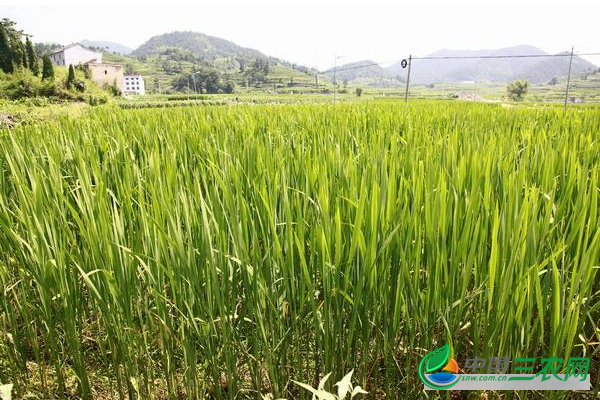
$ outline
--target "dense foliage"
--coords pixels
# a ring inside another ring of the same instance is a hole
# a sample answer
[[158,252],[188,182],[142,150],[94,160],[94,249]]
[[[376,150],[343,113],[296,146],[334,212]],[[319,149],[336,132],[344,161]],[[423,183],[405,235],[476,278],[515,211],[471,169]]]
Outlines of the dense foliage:
[[[422,387],[415,370],[422,355],[449,342],[459,363],[472,356],[563,357],[598,354],[600,218],[600,112],[596,109],[534,109],[448,102],[403,104],[392,102],[366,102],[361,104],[200,107],[159,110],[98,110],[88,117],[52,124],[19,128],[0,136],[0,283],[4,289],[0,304],[0,381],[14,382],[20,395],[37,383],[49,392],[89,398],[106,396],[138,398],[258,398],[261,392],[295,399],[307,395],[291,379],[316,386],[319,375],[333,371],[333,383],[353,368],[356,381],[374,397],[423,398]],[[546,396],[565,397],[561,391]]]
[[45,54],[42,59],[42,78],[43,80],[48,79],[53,80],[54,78],[54,68],[52,62],[50,58],[47,54]]
[[233,93],[235,89],[235,85],[232,81],[224,79],[220,73],[213,70],[203,69],[195,71],[191,74],[185,74],[180,76],[173,80],[172,87],[177,91],[192,91],[196,93],[206,93],[210,94],[221,93]]
[[528,91],[528,82],[524,80],[517,80],[510,83],[507,87],[507,96],[510,100],[515,101],[519,101],[523,100]]
[[[14,21],[5,18],[0,21],[0,70],[6,73],[10,73],[21,68],[29,68],[36,76],[39,70],[37,58],[34,53],[33,48],[28,36],[21,30],[17,29]],[[23,43],[24,36],[26,39],[26,43]]]
[[11,74],[7,74],[0,72],[0,98],[15,100],[31,97],[51,97],[65,99],[71,99],[72,95],[52,80],[43,80],[33,75],[29,72],[24,70],[20,70]]
[[58,77],[49,55],[44,53],[42,57],[41,78],[38,54],[29,36],[22,31],[17,29],[15,22],[5,18],[0,21],[0,99],[16,100],[42,97],[54,101],[60,102],[64,100],[81,100],[90,103],[105,103],[104,94],[89,81],[89,71],[82,67],[78,68],[79,78],[74,67],[70,64],[64,79],[59,67]]

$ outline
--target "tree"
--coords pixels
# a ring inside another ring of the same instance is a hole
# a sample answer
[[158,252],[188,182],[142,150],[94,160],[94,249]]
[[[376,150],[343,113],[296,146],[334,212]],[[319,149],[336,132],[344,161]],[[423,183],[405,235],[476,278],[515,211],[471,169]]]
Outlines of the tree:
[[237,59],[237,60],[239,64],[239,68],[240,72],[244,72],[246,68],[246,61],[244,59],[240,58]]
[[357,97],[361,97],[362,93],[363,93],[363,89],[358,87],[355,90],[356,95]]
[[27,60],[24,46],[20,38],[10,38],[10,44],[12,52],[12,59],[14,67],[18,68],[22,67],[27,68]]
[[[221,93],[231,91],[232,93],[235,89],[235,85],[232,83],[224,82],[221,76],[218,72],[205,69],[200,69],[194,73],[194,80],[190,74],[181,74],[171,82],[173,87],[176,91],[184,91],[184,92],[197,89],[198,92],[203,93]],[[195,79],[195,89],[192,83]]]
[[91,72],[90,68],[87,65],[79,63],[75,66],[75,70],[80,70],[83,74],[85,79],[91,79]]
[[550,85],[554,85],[558,84],[558,80],[557,77],[553,77],[548,83]]
[[44,54],[50,53],[54,51],[63,47],[62,45],[55,43],[34,43],[33,46],[36,55],[38,59],[42,58]]
[[219,74],[215,71],[212,71],[200,76],[201,80],[201,86],[205,89],[207,93],[217,93],[222,91],[222,83]]
[[66,82],[66,87],[69,89],[71,89],[75,81],[75,73],[74,68],[72,64],[69,64],[68,74]]
[[12,52],[8,36],[6,31],[2,24],[0,24],[0,68],[6,73],[10,73],[14,71],[14,66],[12,58]]
[[23,31],[16,28],[16,22],[13,21],[7,18],[3,18],[0,22],[6,35],[8,39],[8,46],[10,50],[10,57],[13,66],[13,70],[22,66],[26,67],[26,60],[25,49],[21,38],[25,35]]
[[507,85],[507,94],[509,98],[514,101],[519,101],[523,100],[523,99],[526,94],[528,90],[528,82],[524,80],[517,80]]
[[230,94],[235,92],[235,83],[231,81],[227,81],[224,86],[223,89],[224,92]]
[[105,86],[111,93],[114,97],[123,95],[122,94],[121,90],[118,87],[116,79],[115,78],[112,85]]
[[49,56],[47,54],[43,56],[42,63],[42,78],[43,80],[48,79],[54,79],[54,71],[52,62]]

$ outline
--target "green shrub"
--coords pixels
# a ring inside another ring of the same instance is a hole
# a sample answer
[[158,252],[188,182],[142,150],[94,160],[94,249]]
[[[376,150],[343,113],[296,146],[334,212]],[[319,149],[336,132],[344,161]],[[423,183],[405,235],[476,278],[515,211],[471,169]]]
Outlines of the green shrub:
[[167,101],[190,100],[202,100],[207,99],[210,97],[208,95],[196,94],[190,93],[192,94],[178,94],[168,95],[166,98]]
[[53,81],[45,80],[43,81],[42,81],[39,87],[39,91],[38,92],[40,96],[49,97],[60,97],[61,91],[57,84]]
[[112,96],[117,97],[122,95],[122,94],[121,90],[117,87],[116,83],[115,83],[111,85],[104,85],[104,89],[108,91]]
[[79,92],[83,92],[86,90],[86,86],[84,81],[80,80],[75,80],[73,83],[74,88]]
[[26,98],[22,99],[20,103],[27,106],[34,107],[42,107],[47,106],[50,104],[50,100],[46,97],[29,97],[31,98]]
[[519,101],[523,100],[528,91],[528,82],[525,80],[516,80],[507,86],[507,95],[510,100],[515,101]]
[[63,100],[72,100],[76,98],[72,93],[58,85],[53,79],[42,79],[33,75],[30,70],[21,69],[10,74],[1,74],[0,79],[0,98],[12,100],[17,100],[27,98],[43,97],[52,98]]
[[105,104],[109,101],[108,100],[107,96],[103,95],[95,95],[91,94],[87,96],[86,101],[89,105],[94,106]]
[[39,85],[31,74],[32,73],[20,70],[10,74],[5,74],[5,80],[0,93],[3,97],[14,100],[26,97],[37,96],[37,90]]

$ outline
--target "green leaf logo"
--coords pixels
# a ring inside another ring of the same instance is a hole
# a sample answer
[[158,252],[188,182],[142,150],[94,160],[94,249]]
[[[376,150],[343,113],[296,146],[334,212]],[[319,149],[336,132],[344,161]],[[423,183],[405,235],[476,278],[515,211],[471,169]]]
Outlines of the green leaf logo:
[[450,356],[450,349],[447,343],[443,347],[433,351],[428,354],[425,358],[427,358],[426,368],[427,374],[438,369],[445,365],[448,360]]
[[433,389],[443,390],[444,389],[448,389],[455,385],[460,380],[455,379],[450,383],[444,384],[439,382],[433,381],[426,376],[426,374],[430,374],[444,366],[450,358],[450,348],[448,344],[446,344],[442,347],[434,350],[427,354],[420,362],[418,372],[421,379],[425,385]]

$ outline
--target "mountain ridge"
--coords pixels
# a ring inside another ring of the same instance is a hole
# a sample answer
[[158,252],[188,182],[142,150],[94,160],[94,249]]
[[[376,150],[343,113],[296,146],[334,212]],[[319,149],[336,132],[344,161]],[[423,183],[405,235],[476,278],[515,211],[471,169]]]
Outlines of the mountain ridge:
[[85,39],[79,42],[82,45],[86,47],[91,47],[103,49],[107,50],[109,52],[126,55],[132,53],[133,48],[116,42],[100,40],[91,40]]
[[[554,77],[566,75],[568,71],[569,57],[554,57],[538,47],[526,43],[502,48],[472,49],[439,49],[426,57],[450,57],[452,58],[432,59],[415,58],[412,62],[411,75],[411,83],[428,85],[433,83],[473,81],[503,83],[518,79],[526,79],[533,83],[547,82]],[[259,60],[266,60],[267,64],[276,65],[280,64],[288,68],[297,69],[309,73],[308,69],[265,54],[256,49],[241,46],[231,41],[199,32],[189,31],[174,31],[153,36],[134,50],[129,49],[115,49],[118,43],[103,41],[85,41],[81,43],[105,48],[121,55],[130,50],[130,56],[142,60],[148,57],[166,58],[176,63],[185,61],[210,68],[215,68],[230,73],[237,70],[244,74],[245,69]],[[366,59],[337,66],[336,79],[346,84],[376,86],[396,86],[401,82],[405,82],[407,71],[399,61],[385,68],[371,60]],[[584,73],[597,67],[593,64],[577,56],[573,56],[572,74]],[[333,79],[333,68],[322,71],[328,79]],[[508,58],[484,58],[494,56],[516,56]],[[528,55],[534,55],[540,57],[522,57]],[[162,61],[166,69],[172,69]]]
[[[517,45],[498,49],[458,50],[442,49],[428,55],[428,57],[462,57],[517,56],[513,58],[495,58],[415,59],[411,69],[411,82],[425,84],[444,82],[469,81],[473,80],[479,81],[507,82],[517,79],[527,79],[535,83],[540,83],[548,80],[555,76],[567,75],[568,71],[568,57],[555,57],[539,48],[531,45]],[[577,56],[574,55],[572,73],[577,74],[596,67],[595,65]],[[405,76],[406,72],[398,62],[387,68],[390,73]],[[541,57],[522,57],[527,55],[533,55]]]
[[235,56],[243,56],[247,58],[270,58],[258,50],[241,46],[228,40],[198,32],[188,31],[175,31],[153,36],[133,51],[131,55],[140,56],[156,55],[171,48],[178,48],[193,54],[199,57],[211,60],[219,58]]
[[[355,85],[361,85],[383,87],[392,87],[398,85],[401,81],[380,65],[371,60],[367,59],[343,64],[334,68],[337,82],[351,83]],[[323,72],[333,81],[334,67]]]

